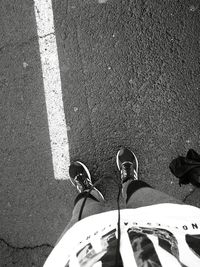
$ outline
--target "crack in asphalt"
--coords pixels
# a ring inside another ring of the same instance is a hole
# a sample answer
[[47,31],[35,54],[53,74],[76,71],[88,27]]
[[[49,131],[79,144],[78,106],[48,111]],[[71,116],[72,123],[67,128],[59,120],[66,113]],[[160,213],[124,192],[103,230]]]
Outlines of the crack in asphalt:
[[22,42],[13,42],[7,43],[0,47],[0,53],[3,52],[5,52],[5,50],[10,51],[8,50],[14,49],[18,49],[23,46],[28,45],[32,42],[34,42],[38,40],[38,39],[42,39],[47,37],[51,35],[55,35],[55,32],[51,32],[47,34],[46,34],[39,36],[41,35],[35,35],[26,40]]
[[20,42],[12,42],[12,41],[8,43],[6,43],[2,46],[0,48],[0,52],[4,52],[4,54],[6,49],[7,51],[7,52],[11,50],[12,49],[19,49],[19,48],[24,46],[27,45],[28,45],[32,42],[36,41],[38,38],[38,36],[32,36],[32,37],[24,41]]
[[45,38],[51,35],[54,35],[55,37],[55,32],[50,32],[50,33],[43,35],[39,36],[41,35],[38,35],[38,38],[43,39],[41,38]]
[[14,246],[10,244],[6,241],[4,240],[6,239],[0,238],[0,242],[1,242],[5,245],[12,249],[19,250],[32,250],[44,247],[52,248],[52,249],[55,247],[49,244],[44,244],[33,246],[26,246],[20,247]]

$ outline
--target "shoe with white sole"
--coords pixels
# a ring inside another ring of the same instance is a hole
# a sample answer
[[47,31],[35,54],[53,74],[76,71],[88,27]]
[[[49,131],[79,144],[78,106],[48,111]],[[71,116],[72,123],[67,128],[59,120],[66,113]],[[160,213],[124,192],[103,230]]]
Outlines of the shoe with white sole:
[[[70,164],[69,170],[70,180],[72,184],[76,187],[79,193],[86,192],[90,190],[93,186],[92,180],[91,179],[91,175],[88,168],[83,163],[79,161],[76,161]],[[101,199],[104,200],[104,198],[100,191],[95,187],[91,190],[95,190],[98,194]]]
[[129,180],[138,180],[138,161],[136,155],[130,150],[126,148],[121,148],[118,152],[116,158],[116,160],[117,166],[121,174],[121,183],[127,182]]

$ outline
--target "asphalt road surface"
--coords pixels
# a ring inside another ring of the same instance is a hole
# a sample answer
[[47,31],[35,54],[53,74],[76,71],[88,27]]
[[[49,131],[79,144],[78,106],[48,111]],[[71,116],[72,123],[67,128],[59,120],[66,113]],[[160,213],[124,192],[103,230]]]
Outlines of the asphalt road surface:
[[[89,168],[94,180],[105,177],[98,187],[115,209],[117,189],[115,182],[110,177],[119,178],[115,162],[116,153],[121,146],[126,146],[134,150],[139,160],[139,177],[153,186],[182,200],[186,203],[200,207],[200,191],[188,185],[179,187],[177,179],[170,173],[169,163],[179,155],[185,155],[190,147],[200,153],[200,130],[199,126],[200,98],[200,6],[199,0],[109,0],[105,1],[91,0],[53,0],[52,9],[41,11],[34,0],[0,0],[0,164],[0,266],[14,266],[25,267],[42,265],[71,216],[76,190],[72,186],[63,167],[56,171],[63,158],[67,161],[82,160]],[[51,10],[54,16],[54,31],[48,30],[39,36],[39,25],[36,17],[43,19]],[[60,72],[61,95],[62,101],[56,113],[57,103],[48,109],[48,92],[52,91],[54,95],[50,99],[60,99],[56,90],[60,84],[52,79]],[[49,66],[47,61],[53,58],[51,43],[54,37],[56,41],[56,49],[58,57],[58,65]],[[62,147],[54,139],[58,133],[66,148],[62,153]],[[43,40],[46,48],[42,50],[41,45]],[[58,122],[60,114],[63,125]]]

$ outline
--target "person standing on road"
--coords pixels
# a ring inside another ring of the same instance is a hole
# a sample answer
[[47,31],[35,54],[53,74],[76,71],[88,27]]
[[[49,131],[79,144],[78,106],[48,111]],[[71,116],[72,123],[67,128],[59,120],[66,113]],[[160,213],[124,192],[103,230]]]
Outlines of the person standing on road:
[[172,267],[185,266],[200,267],[200,209],[189,205],[185,205],[183,202],[153,188],[145,182],[138,179],[138,161],[136,156],[132,151],[127,148],[121,148],[118,152],[116,158],[117,164],[121,177],[120,189],[126,202],[126,209],[119,209],[119,194],[118,197],[118,209],[114,210],[106,211],[104,198],[100,191],[93,185],[90,173],[87,167],[81,161],[76,161],[70,165],[69,172],[72,183],[76,186],[79,193],[76,199],[72,217],[70,222],[59,239],[55,247],[45,262],[44,267],[73,267],[84,266],[105,267],[117,266],[132,267],[136,266],[155,267],[161,266]]

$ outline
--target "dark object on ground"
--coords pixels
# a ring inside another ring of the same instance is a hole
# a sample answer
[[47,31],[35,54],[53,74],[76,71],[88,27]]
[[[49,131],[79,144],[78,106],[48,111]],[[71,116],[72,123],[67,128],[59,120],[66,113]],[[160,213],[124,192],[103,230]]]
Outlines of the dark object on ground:
[[197,152],[192,149],[190,149],[185,157],[180,156],[172,161],[169,166],[170,169],[173,174],[178,178],[179,178],[179,183],[180,187],[182,184],[188,184],[190,183],[194,185],[195,186],[200,187],[200,156]]

